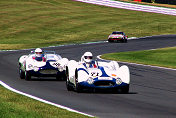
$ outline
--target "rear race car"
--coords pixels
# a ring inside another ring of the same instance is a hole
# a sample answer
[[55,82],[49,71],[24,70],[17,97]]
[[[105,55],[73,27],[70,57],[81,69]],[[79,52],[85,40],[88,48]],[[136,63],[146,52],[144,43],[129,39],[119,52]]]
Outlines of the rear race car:
[[59,55],[54,53],[56,52],[52,51],[47,51],[43,52],[43,55],[41,59],[37,59],[37,57],[35,57],[35,55],[34,51],[31,51],[31,53],[27,55],[24,55],[19,58],[19,74],[21,79],[30,80],[32,79],[32,77],[40,78],[45,77],[49,78],[50,77],[54,77],[58,80],[65,80],[66,78],[65,71],[66,65],[67,67],[68,60],[67,58],[63,58]]
[[114,31],[113,33],[112,31],[112,35],[111,33],[108,38],[108,42],[120,42],[127,43],[127,37],[124,32],[118,31]]

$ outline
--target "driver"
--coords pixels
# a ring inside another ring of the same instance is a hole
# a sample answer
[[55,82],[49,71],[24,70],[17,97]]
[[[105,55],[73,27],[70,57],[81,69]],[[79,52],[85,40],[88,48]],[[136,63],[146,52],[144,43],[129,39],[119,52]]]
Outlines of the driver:
[[35,51],[35,56],[32,58],[35,59],[37,61],[46,61],[46,59],[44,57],[43,52],[41,48],[36,48]]
[[93,54],[90,52],[85,52],[83,56],[81,57],[81,61],[82,61],[84,66],[88,68],[97,68],[97,64],[96,63],[93,59]]

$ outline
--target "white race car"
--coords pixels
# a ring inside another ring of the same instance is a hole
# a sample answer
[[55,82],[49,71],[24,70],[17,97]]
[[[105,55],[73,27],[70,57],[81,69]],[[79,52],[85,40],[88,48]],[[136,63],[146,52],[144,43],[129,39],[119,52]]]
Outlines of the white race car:
[[116,92],[128,93],[129,91],[130,77],[130,73],[129,68],[125,65],[119,67],[119,64],[115,61],[108,62],[98,61],[94,61],[94,63],[95,65],[90,68],[86,66],[87,65],[83,62],[77,62],[74,60],[70,60],[66,68],[67,81],[66,82],[67,89],[68,91],[73,90],[80,92],[86,89],[90,90],[99,89],[110,89]]
[[19,74],[21,79],[30,80],[31,80],[32,75],[34,77],[40,78],[41,77],[56,77],[57,80],[62,80],[66,79],[66,77],[65,72],[68,61],[68,59],[67,58],[63,58],[59,55],[55,54],[55,52],[53,51],[49,51],[43,52],[42,60],[37,60],[35,59],[35,55],[34,51],[30,51],[32,52],[28,55],[24,55],[19,58]]

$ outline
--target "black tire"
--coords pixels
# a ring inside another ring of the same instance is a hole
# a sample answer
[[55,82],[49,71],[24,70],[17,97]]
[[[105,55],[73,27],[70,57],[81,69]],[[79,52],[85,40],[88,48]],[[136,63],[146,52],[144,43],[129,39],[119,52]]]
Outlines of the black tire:
[[78,82],[78,71],[76,69],[75,74],[75,91],[79,93],[81,92],[81,88]]
[[31,81],[31,75],[29,71],[25,71],[25,80],[29,81],[30,79]]
[[56,80],[60,81],[63,80],[63,79],[61,74],[57,74],[56,76]]
[[126,39],[122,39],[121,41],[122,43],[126,43]]
[[25,79],[25,73],[19,66],[19,73],[20,79]]
[[125,39],[125,43],[127,43],[127,39]]
[[65,81],[67,80],[67,75],[66,71],[64,71],[62,76],[62,80]]
[[73,89],[71,85],[70,87],[69,76],[68,67],[66,70],[66,86],[68,91],[74,90]]
[[56,80],[64,81],[68,78],[66,78],[66,74],[64,70],[62,73],[56,75]]
[[129,93],[129,85],[122,87],[121,90],[122,93]]
[[108,40],[109,44],[110,43],[114,42],[112,40]]
[[68,91],[72,91],[73,89],[71,85],[70,87],[70,82],[68,81],[66,81],[66,86]]
[[56,81],[57,79],[58,81],[62,79],[61,78],[57,73],[56,77]]

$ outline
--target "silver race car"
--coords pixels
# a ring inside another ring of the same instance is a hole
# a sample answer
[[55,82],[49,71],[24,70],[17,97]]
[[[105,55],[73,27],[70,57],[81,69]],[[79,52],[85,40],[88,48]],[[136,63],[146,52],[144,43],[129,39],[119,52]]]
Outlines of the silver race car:
[[68,63],[68,59],[67,58],[63,58],[59,55],[54,53],[56,52],[52,51],[44,51],[44,52],[39,48],[38,47],[35,51],[31,51],[31,53],[27,55],[24,55],[19,58],[19,74],[21,79],[30,80],[34,77],[40,78],[41,77],[56,77],[57,80],[62,80],[66,79],[65,71],[67,63]]

